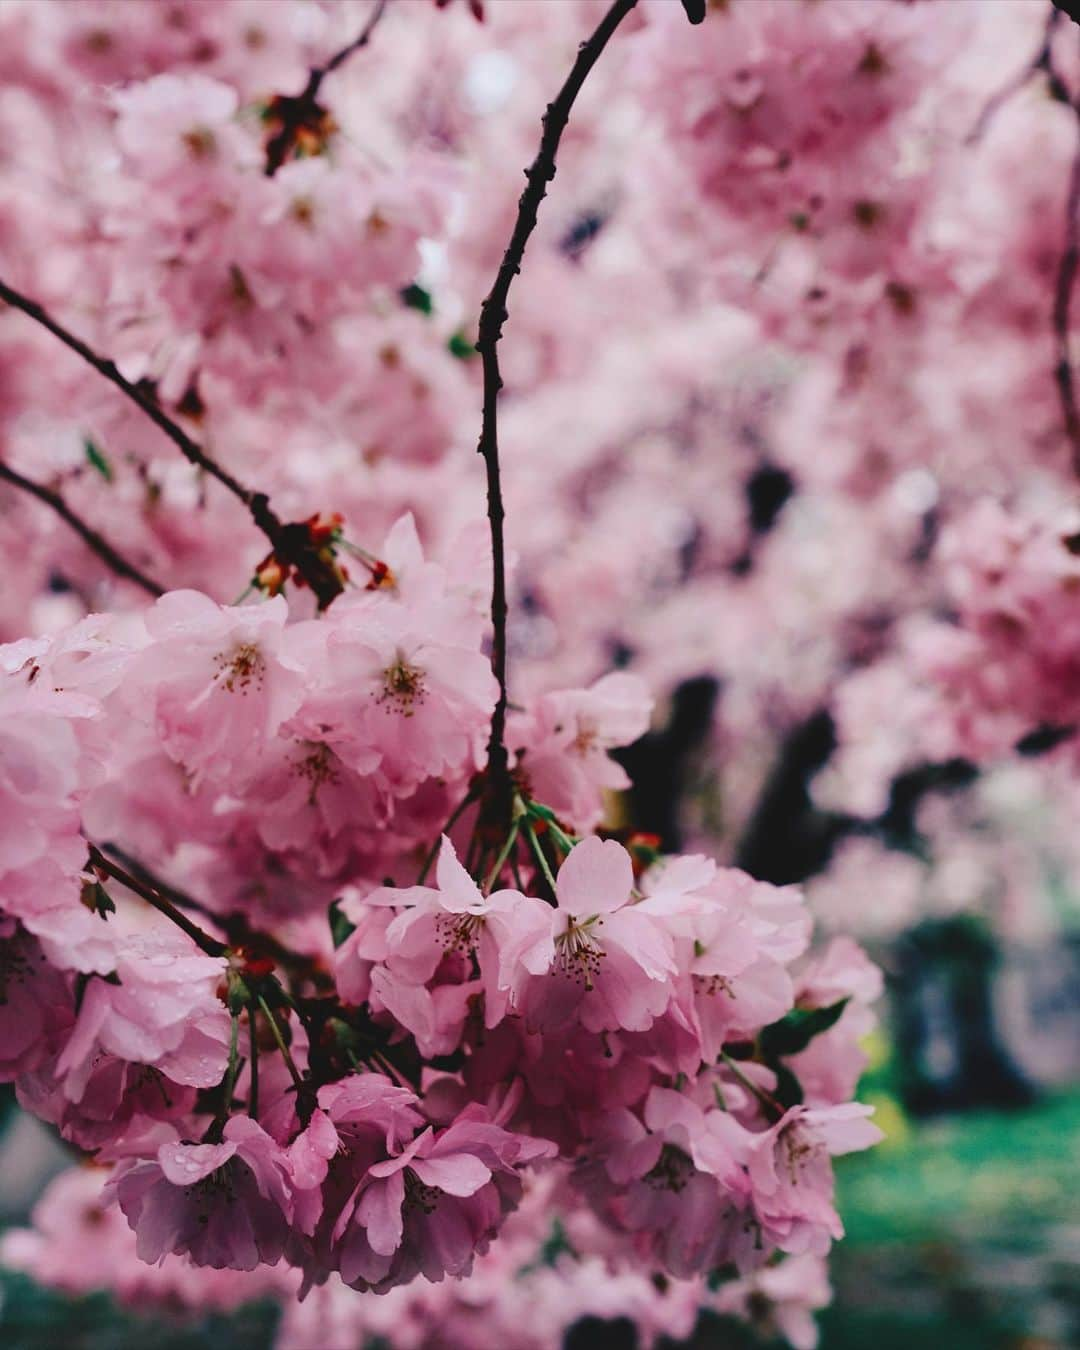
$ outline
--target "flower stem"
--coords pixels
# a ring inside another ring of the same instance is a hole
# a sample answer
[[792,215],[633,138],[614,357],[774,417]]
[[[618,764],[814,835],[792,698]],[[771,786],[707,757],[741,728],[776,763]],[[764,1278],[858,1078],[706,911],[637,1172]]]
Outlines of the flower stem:
[[725,1052],[721,1052],[721,1058],[733,1075],[756,1099],[766,1110],[767,1115],[774,1120],[781,1118],[784,1114],[784,1108],[778,1101],[746,1075],[739,1067],[736,1061]]
[[556,895],[556,882],[548,861],[544,853],[531,823],[526,821],[525,829],[533,853],[536,858],[538,865],[550,888],[553,899]]
[[250,1079],[248,1099],[248,1114],[254,1119],[258,1118],[259,1091],[257,1031],[255,1009],[248,1008],[250,1056]]
[[427,854],[417,880],[417,885],[423,884],[438,854],[443,835],[447,835],[463,814],[469,805],[476,801],[476,793],[470,790],[451,814]]
[[507,838],[488,876],[483,888],[485,894],[489,893],[502,870],[516,842],[520,827],[520,820],[516,820],[509,831]]
[[303,1093],[305,1089],[304,1083],[284,1039],[275,1015],[262,994],[257,994],[257,1003],[267,1019],[276,1043],[285,1063],[298,1095]]

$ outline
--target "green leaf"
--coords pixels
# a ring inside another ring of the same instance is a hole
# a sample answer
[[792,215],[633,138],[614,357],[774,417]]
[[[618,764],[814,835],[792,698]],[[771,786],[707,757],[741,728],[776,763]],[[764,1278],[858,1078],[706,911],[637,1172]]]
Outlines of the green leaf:
[[348,919],[341,909],[339,901],[335,900],[330,905],[328,911],[328,918],[333,942],[335,949],[339,948],[355,930],[356,926]]
[[456,358],[465,361],[473,359],[478,353],[475,345],[466,335],[463,330],[459,329],[452,334],[447,342],[447,349]]
[[110,484],[113,480],[113,472],[108,460],[104,454],[91,438],[84,437],[84,448],[87,462]]
[[802,1103],[804,1098],[803,1089],[796,1075],[785,1065],[780,1064],[775,1067],[776,1079],[776,1085],[771,1095],[786,1109]]
[[399,293],[401,299],[406,306],[414,309],[425,315],[430,316],[434,311],[434,304],[432,294],[415,282],[401,289]]
[[115,904],[99,881],[83,881],[80,898],[82,905],[103,919],[107,919],[108,915],[116,912]]
[[759,1038],[760,1049],[764,1058],[770,1062],[780,1056],[794,1055],[806,1049],[813,1038],[831,1028],[838,1021],[849,1001],[846,997],[828,1006],[817,1008],[794,1008],[782,1018],[763,1029]]

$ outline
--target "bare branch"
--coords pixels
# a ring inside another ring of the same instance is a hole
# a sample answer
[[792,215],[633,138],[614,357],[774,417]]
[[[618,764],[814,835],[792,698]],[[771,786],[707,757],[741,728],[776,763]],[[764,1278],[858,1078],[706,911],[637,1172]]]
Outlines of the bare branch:
[[284,524],[272,509],[266,494],[247,488],[219,464],[171,418],[143,388],[125,378],[113,361],[100,355],[49,315],[41,305],[25,296],[0,279],[0,300],[24,313],[56,337],[122,392],[171,439],[188,461],[217,480],[246,506],[254,522],[270,542],[275,553],[280,560],[293,566],[315,593],[321,607],[325,608],[343,588],[341,580],[334,568],[326,563],[312,544],[307,526],[302,523]]
[[1078,142],[1074,152],[1066,202],[1064,245],[1058,269],[1052,312],[1056,359],[1054,374],[1059,395],[1066,434],[1069,442],[1074,473],[1080,478],[1080,409],[1078,409],[1070,337],[1070,316],[1072,295],[1080,262],[1080,111],[1076,111]]
[[1041,72],[1047,74],[1051,95],[1059,101],[1069,102],[1068,90],[1054,66],[1052,52],[1053,40],[1061,18],[1061,12],[1052,6],[1048,14],[1040,47],[1032,59],[996,93],[988,100],[974,125],[965,140],[965,145],[973,145],[981,140],[998,111],[1037,74]]
[[88,845],[90,862],[94,869],[114,879],[145,900],[187,934],[196,945],[208,955],[215,957],[223,956],[229,950],[227,945],[208,934],[177,908],[175,904],[154,887],[127,872],[92,843]]
[[76,532],[93,552],[116,574],[131,581],[155,598],[165,593],[163,588],[125,558],[101,535],[81,519],[57,492],[27,478],[0,460],[0,478],[36,498],[48,506]]
[[638,0],[615,0],[590,38],[581,45],[570,74],[542,118],[542,135],[537,155],[525,173],[527,184],[519,200],[516,222],[492,289],[482,304],[476,348],[481,355],[483,367],[483,414],[478,450],[485,462],[487,483],[487,510],[491,533],[493,560],[492,617],[493,628],[492,665],[499,687],[488,746],[487,777],[496,811],[506,815],[509,810],[508,758],[504,740],[507,708],[506,651],[507,611],[503,498],[501,488],[497,424],[497,402],[502,385],[497,348],[508,315],[506,305],[513,278],[519,273],[526,245],[536,224],[539,207],[556,172],[556,157],[561,138],[580,88],[619,25],[635,6]]
[[284,163],[299,137],[306,129],[320,139],[325,135],[327,124],[327,111],[317,100],[324,78],[339,68],[353,54],[368,44],[387,7],[388,0],[377,0],[373,12],[358,37],[339,51],[322,66],[311,68],[305,89],[297,96],[278,95],[270,105],[269,115],[281,125],[266,144],[265,176],[273,176]]

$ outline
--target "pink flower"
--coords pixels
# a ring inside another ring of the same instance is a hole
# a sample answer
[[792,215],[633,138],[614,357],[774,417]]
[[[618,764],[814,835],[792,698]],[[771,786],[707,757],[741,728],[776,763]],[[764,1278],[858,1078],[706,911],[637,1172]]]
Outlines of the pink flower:
[[382,593],[342,597],[323,622],[291,635],[293,646],[303,637],[315,683],[286,730],[313,743],[327,742],[345,763],[364,774],[378,767],[383,780],[398,794],[407,795],[422,781],[478,764],[497,691],[489,663],[476,645],[466,647],[452,625],[455,608],[445,596],[423,586],[414,605]]
[[423,1130],[400,1154],[370,1167],[352,1205],[343,1210],[334,1231],[335,1248],[342,1279],[353,1287],[383,1289],[420,1275],[431,1281],[468,1274],[477,1251],[483,1251],[521,1195],[518,1169],[554,1152],[554,1146],[542,1140],[512,1133],[492,1121],[483,1107],[473,1104],[445,1131]]
[[252,1271],[258,1264],[276,1265],[288,1239],[293,1212],[289,1160],[279,1146],[250,1117],[234,1116],[226,1123],[221,1143],[164,1142],[158,1149],[156,1159],[121,1165],[110,1187],[136,1235],[139,1259],[149,1262],[161,1261],[169,1253],[186,1253],[196,1265]]
[[854,1102],[828,1108],[792,1107],[779,1121],[754,1139],[747,1163],[753,1210],[766,1243],[792,1253],[811,1252],[824,1255],[833,1240],[842,1237],[844,1230],[833,1204],[833,1174],[830,1157],[867,1148],[882,1139],[882,1132],[868,1120],[874,1109]]
[[8,936],[0,937],[0,1081],[8,1082],[34,1069],[61,1045],[74,1020],[74,1005],[71,980],[47,961],[38,942],[8,920],[0,919],[0,933],[11,930]]
[[850,938],[835,938],[821,954],[807,965],[798,983],[795,1002],[801,1007],[828,1007],[846,998],[848,1002],[838,1021],[830,1028],[812,1040],[805,1050],[789,1058],[788,1065],[803,1089],[803,1102],[813,1106],[834,1105],[851,1100],[868,1059],[862,1045],[863,1038],[874,1028],[877,1020],[869,1005],[880,999],[884,984],[882,972]]
[[486,1026],[493,1027],[505,1013],[508,992],[501,984],[503,953],[523,926],[547,923],[550,912],[541,900],[510,890],[496,891],[486,896],[461,864],[450,840],[444,835],[436,867],[437,887],[381,888],[370,893],[363,902],[369,906],[396,906],[400,911],[385,929],[385,965],[396,978],[414,985],[429,984],[441,962],[448,956],[468,957],[476,954],[484,990]]
[[152,641],[133,661],[123,695],[135,717],[149,718],[164,751],[198,782],[203,776],[235,790],[252,781],[260,772],[264,747],[300,704],[303,685],[302,668],[288,659],[282,640],[288,607],[282,597],[240,607],[223,607],[195,591],[178,591],[163,596],[145,616]]
[[578,1018],[589,1031],[624,1029],[643,1032],[666,1009],[671,995],[670,980],[675,971],[672,941],[663,924],[649,912],[649,904],[632,901],[633,871],[630,856],[620,844],[591,837],[575,846],[560,868],[556,881],[558,907],[523,915],[521,925],[505,953],[503,964],[515,1008],[523,1013],[530,1028],[551,1032]]
[[86,985],[75,1026],[57,1064],[57,1071],[66,1076],[65,1091],[71,1101],[80,1101],[101,1053],[156,1067],[174,1082],[207,1088],[219,1082],[226,1068],[230,1016],[217,995],[217,986],[225,970],[225,959],[206,956],[188,938],[163,923],[161,931],[140,935],[128,933],[117,947],[115,972],[107,979],[93,976]]
[[742,1225],[743,1171],[753,1137],[725,1110],[704,1110],[679,1092],[653,1087],[645,1101],[643,1120],[629,1110],[614,1111],[600,1126],[596,1159],[581,1170],[581,1185],[613,1224],[648,1238],[650,1254],[678,1279],[713,1270],[730,1259],[733,1233]]
[[603,791],[627,788],[631,783],[625,771],[607,753],[613,748],[629,745],[647,731],[653,702],[642,682],[635,676],[619,672],[602,677],[589,688],[546,693],[537,700],[534,713],[524,723],[512,744],[518,751],[521,768],[527,777],[530,796],[552,808],[558,816],[583,831],[595,828],[603,811]]

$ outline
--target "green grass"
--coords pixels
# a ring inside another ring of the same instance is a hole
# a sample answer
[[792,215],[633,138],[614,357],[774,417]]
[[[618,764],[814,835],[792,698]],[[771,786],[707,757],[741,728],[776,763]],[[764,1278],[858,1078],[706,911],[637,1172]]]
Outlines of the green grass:
[[927,1123],[867,1154],[840,1161],[839,1205],[849,1234],[831,1262],[837,1300],[822,1318],[822,1350],[911,1350],[1063,1350],[1080,1344],[1080,1094],[1049,1099],[1034,1108],[1013,1114],[983,1113]]

